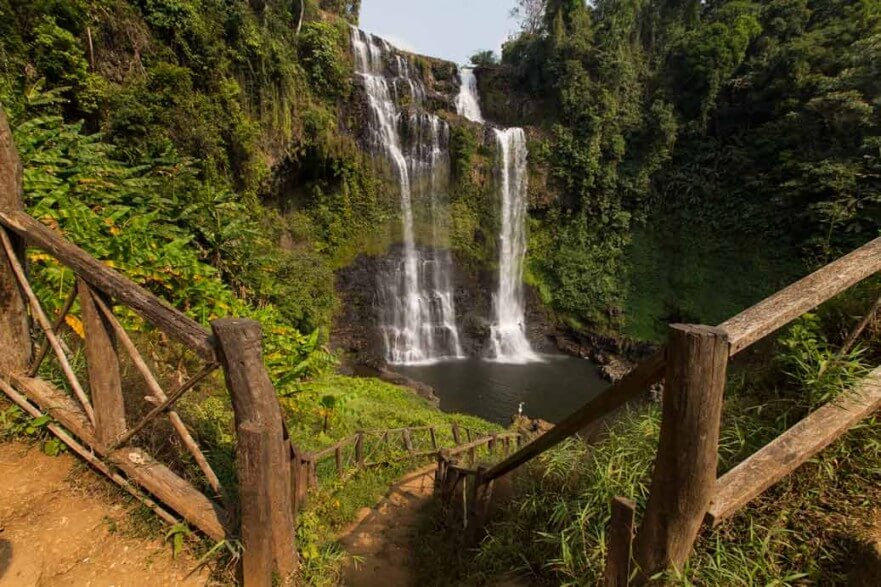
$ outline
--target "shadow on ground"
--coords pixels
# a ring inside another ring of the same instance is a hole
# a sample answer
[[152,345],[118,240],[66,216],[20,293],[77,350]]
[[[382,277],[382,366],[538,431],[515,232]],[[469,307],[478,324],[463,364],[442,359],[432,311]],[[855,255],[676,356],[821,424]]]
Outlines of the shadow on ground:
[[0,578],[2,578],[11,565],[12,555],[12,546],[10,542],[6,540],[0,539]]

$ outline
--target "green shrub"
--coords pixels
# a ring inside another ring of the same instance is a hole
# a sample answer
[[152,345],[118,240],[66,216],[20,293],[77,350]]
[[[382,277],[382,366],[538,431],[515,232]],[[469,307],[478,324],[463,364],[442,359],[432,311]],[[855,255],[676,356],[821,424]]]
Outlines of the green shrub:
[[319,94],[331,98],[342,98],[347,96],[350,90],[352,71],[350,60],[344,52],[346,45],[341,28],[333,23],[319,22],[309,22],[304,25],[298,40],[298,51],[303,66],[313,86]]

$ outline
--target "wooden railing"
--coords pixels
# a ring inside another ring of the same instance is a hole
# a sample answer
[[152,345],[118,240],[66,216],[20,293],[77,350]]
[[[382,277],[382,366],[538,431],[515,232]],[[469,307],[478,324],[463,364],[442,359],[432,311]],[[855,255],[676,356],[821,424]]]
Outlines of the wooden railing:
[[327,479],[347,479],[358,472],[367,469],[406,460],[444,457],[449,458],[466,452],[474,462],[475,452],[481,446],[493,446],[500,443],[505,451],[505,455],[509,454],[513,441],[520,442],[520,434],[506,433],[487,434],[453,423],[451,429],[454,447],[441,446],[439,430],[433,426],[420,426],[389,429],[360,431],[325,448],[309,453],[302,453],[293,462],[295,489],[300,505],[305,500],[307,487],[318,487],[321,476],[318,471],[323,468]]
[[[682,569],[704,520],[717,525],[838,438],[850,428],[881,407],[881,368],[874,370],[855,390],[819,409],[727,474],[717,480],[718,445],[724,390],[729,359],[776,330],[861,281],[881,271],[881,239],[876,239],[716,327],[687,325],[670,325],[667,345],[633,371],[529,444],[476,476],[479,485],[487,485],[533,459],[646,392],[653,385],[665,379],[661,433],[654,466],[649,499],[634,544],[632,557],[641,580],[669,567]],[[621,577],[630,576],[632,530],[613,527],[610,536],[627,544],[610,544],[606,576],[608,585],[622,585]],[[627,500],[618,499],[613,506],[615,521],[633,526],[633,511]]]
[[[183,519],[215,540],[240,538],[243,545],[242,576],[246,585],[271,585],[274,577],[289,577],[297,568],[291,470],[291,458],[297,451],[288,438],[277,398],[262,358],[262,333],[258,322],[225,318],[212,323],[212,332],[105,265],[25,213],[22,207],[22,170],[4,114],[0,108],[0,390],[30,416],[51,415],[50,431],[90,464],[168,522]],[[219,368],[223,370],[235,417],[237,502],[229,503],[230,488],[224,487],[190,430],[175,409],[176,401]],[[117,307],[123,307],[184,347],[202,362],[189,378],[165,390],[117,316]],[[28,276],[25,247],[39,248],[75,274],[75,280],[59,313],[50,319]],[[203,479],[186,479],[136,445],[140,433],[161,418],[167,418],[177,439],[196,465]],[[129,417],[138,398],[124,393],[121,366],[127,358],[147,391],[148,410],[132,424]],[[78,303],[82,340],[73,337],[66,341],[59,331]],[[53,357],[63,382],[58,386],[38,376],[47,357]],[[77,371],[69,345],[84,351],[86,367]],[[43,341],[35,353],[34,339]]]

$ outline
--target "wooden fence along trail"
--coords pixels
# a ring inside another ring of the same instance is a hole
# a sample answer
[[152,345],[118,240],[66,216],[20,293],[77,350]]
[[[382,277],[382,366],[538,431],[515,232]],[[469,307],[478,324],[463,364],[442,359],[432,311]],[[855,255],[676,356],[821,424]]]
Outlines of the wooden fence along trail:
[[[252,320],[228,319],[213,321],[210,331],[91,256],[24,212],[22,197],[22,170],[4,114],[0,109],[0,351],[0,390],[33,418],[48,414],[54,420],[47,428],[86,461],[171,524],[183,519],[213,539],[240,538],[243,544],[242,575],[245,585],[271,586],[274,576],[287,577],[296,570],[298,561],[294,541],[295,515],[304,502],[308,487],[318,485],[318,467],[331,458],[340,477],[383,462],[382,456],[393,443],[400,442],[403,458],[432,457],[440,452],[435,428],[426,427],[361,432],[315,453],[305,453],[291,443],[271,379],[263,364],[261,327]],[[238,502],[229,504],[226,490],[174,407],[177,401],[219,368],[223,370],[235,417]],[[202,359],[203,365],[191,378],[165,391],[113,311],[115,306],[124,306]],[[131,441],[151,423],[164,416],[197,466],[211,492],[207,495]],[[30,283],[24,253],[26,245],[43,250],[75,273],[76,279],[58,315],[49,318]],[[149,391],[150,410],[131,426],[127,414],[119,365],[125,354]],[[71,351],[57,332],[78,301],[83,325],[87,386],[82,383],[70,361]],[[72,396],[37,375],[48,356],[54,357]],[[32,332],[37,328],[44,340],[34,353]]]
[[[820,408],[718,480],[718,441],[727,365],[732,356],[853,285],[881,271],[881,239],[877,239],[714,328],[697,325],[670,325],[667,346],[549,431],[524,446],[518,433],[483,436],[453,424],[454,448],[439,447],[436,428],[417,427],[361,432],[310,454],[292,444],[262,354],[260,325],[250,320],[228,319],[212,322],[212,332],[79,249],[23,211],[22,170],[4,113],[0,113],[0,390],[32,417],[52,416],[48,429],[80,456],[171,524],[182,518],[215,540],[238,537],[244,544],[242,576],[246,585],[271,586],[274,575],[285,577],[296,570],[295,516],[322,472],[341,478],[393,458],[437,458],[436,491],[442,500],[465,499],[464,521],[474,536],[485,519],[494,481],[524,464],[665,380],[662,426],[648,502],[636,533],[634,503],[619,497],[613,503],[606,585],[625,585],[635,576],[640,581],[669,567],[682,568],[703,523],[719,524],[881,407],[881,366],[844,397]],[[178,400],[217,369],[222,368],[235,416],[236,456],[239,501],[234,503],[173,406]],[[165,391],[113,311],[122,305],[200,358],[204,365],[187,380]],[[58,315],[50,317],[43,309],[29,281],[24,246],[39,248],[73,271],[77,278]],[[166,418],[204,477],[207,495],[131,441],[158,418]],[[78,301],[83,324],[87,387],[82,384],[70,361],[70,350],[57,332]],[[150,410],[130,425],[119,364],[127,356],[149,391]],[[38,377],[40,366],[51,354],[61,371],[71,394]],[[847,340],[852,345],[868,317]],[[43,333],[40,348],[33,347],[36,332]],[[480,463],[504,457],[490,468]]]
[[[716,327],[693,325],[670,325],[667,346],[547,432],[507,458],[486,470],[466,470],[444,461],[438,466],[443,497],[454,496],[456,484],[470,476],[476,485],[486,485],[526,463],[645,392],[656,383],[665,380],[661,431],[646,509],[634,538],[632,502],[618,498],[612,504],[612,524],[605,584],[624,585],[635,577],[639,583],[667,568],[683,568],[702,524],[718,525],[825,448],[859,422],[881,408],[881,366],[873,371],[852,390],[817,410],[717,480],[718,442],[728,359],[807,312],[881,270],[881,239],[874,240]],[[881,304],[880,299],[848,338],[846,347],[852,344]]]

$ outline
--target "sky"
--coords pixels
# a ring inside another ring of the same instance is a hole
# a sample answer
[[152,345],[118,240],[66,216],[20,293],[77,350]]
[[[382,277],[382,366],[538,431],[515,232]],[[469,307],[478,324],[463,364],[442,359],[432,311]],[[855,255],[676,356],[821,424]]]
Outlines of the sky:
[[361,28],[385,39],[401,49],[465,64],[477,50],[490,49],[500,52],[501,45],[518,27],[516,21],[509,17],[510,10],[516,5],[516,0],[362,0],[360,20]]

